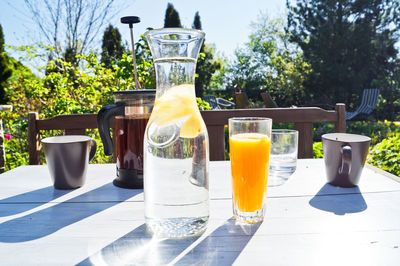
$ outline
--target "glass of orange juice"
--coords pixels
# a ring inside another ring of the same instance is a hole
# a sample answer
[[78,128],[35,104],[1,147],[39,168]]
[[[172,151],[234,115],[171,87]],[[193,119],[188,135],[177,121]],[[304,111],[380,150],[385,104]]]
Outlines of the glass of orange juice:
[[232,181],[233,213],[238,221],[248,223],[255,223],[263,221],[265,212],[265,208],[267,187],[269,166],[269,160],[271,140],[272,119],[257,117],[247,117],[243,118],[229,118],[229,139]]

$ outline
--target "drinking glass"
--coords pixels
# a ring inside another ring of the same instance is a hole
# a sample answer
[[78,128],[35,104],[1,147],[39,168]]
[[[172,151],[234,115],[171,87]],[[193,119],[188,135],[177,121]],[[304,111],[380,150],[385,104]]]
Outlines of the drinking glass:
[[298,148],[298,130],[278,129],[273,129],[272,132],[271,144],[270,161],[270,166],[268,186],[277,186],[281,185],[287,181],[291,175],[295,172],[297,164]]
[[229,138],[232,181],[233,213],[238,221],[248,223],[255,223],[263,221],[265,212],[266,197],[268,177],[271,137],[272,119],[266,118],[251,117],[247,118],[233,118],[229,119]]

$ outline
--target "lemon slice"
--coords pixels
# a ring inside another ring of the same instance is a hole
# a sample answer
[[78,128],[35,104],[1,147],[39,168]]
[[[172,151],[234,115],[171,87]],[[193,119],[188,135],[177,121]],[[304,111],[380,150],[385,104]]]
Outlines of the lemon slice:
[[180,132],[180,137],[187,138],[195,138],[205,127],[204,123],[199,112],[195,98],[193,85],[186,84],[171,88],[160,97],[155,102],[151,116],[150,121],[154,122],[161,126],[167,125],[173,123],[183,123]]

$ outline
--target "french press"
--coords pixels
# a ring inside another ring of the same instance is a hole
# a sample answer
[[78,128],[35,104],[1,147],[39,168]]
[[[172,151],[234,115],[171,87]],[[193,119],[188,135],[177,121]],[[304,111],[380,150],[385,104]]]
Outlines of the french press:
[[[103,107],[99,112],[97,118],[99,133],[104,146],[104,153],[107,155],[115,154],[117,172],[117,176],[114,181],[114,185],[126,188],[143,188],[143,141],[145,129],[153,107],[155,95],[155,90],[131,90],[129,91],[118,91],[114,92],[115,104]],[[114,141],[112,140],[110,132],[110,123],[113,118],[115,120]]]
[[[138,81],[137,75],[133,35],[133,24],[140,22],[140,18],[135,16],[121,17],[121,23],[129,24],[132,47],[133,64],[136,90],[120,91],[113,92],[115,100],[115,104],[103,107],[99,112],[97,118],[99,133],[104,146],[104,153],[107,155],[115,154],[117,176],[113,183],[117,186],[125,188],[143,188],[143,141],[145,129],[154,103],[155,94],[155,90],[140,90],[140,85]],[[115,120],[114,141],[111,137],[110,130],[110,121]]]

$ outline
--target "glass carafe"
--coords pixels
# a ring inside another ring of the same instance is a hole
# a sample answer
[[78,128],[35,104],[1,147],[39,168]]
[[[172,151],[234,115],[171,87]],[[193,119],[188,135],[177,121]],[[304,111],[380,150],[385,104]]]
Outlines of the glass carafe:
[[148,229],[157,236],[172,238],[179,238],[198,234],[204,231],[208,221],[209,209],[208,167],[209,157],[208,136],[206,127],[196,103],[194,84],[197,57],[204,38],[204,33],[198,30],[174,28],[146,31],[145,36],[150,46],[155,66],[157,83],[155,104],[145,132],[144,145],[144,180],[145,218]]
[[[116,177],[113,183],[117,186],[125,188],[143,188],[143,143],[144,133],[154,102],[155,94],[155,90],[132,90],[128,91],[119,91],[113,92],[116,104],[105,106],[99,111],[97,119],[99,132],[104,146],[104,154],[109,155],[114,154],[116,162]],[[114,139],[112,140],[110,133],[110,122],[115,119]]]

